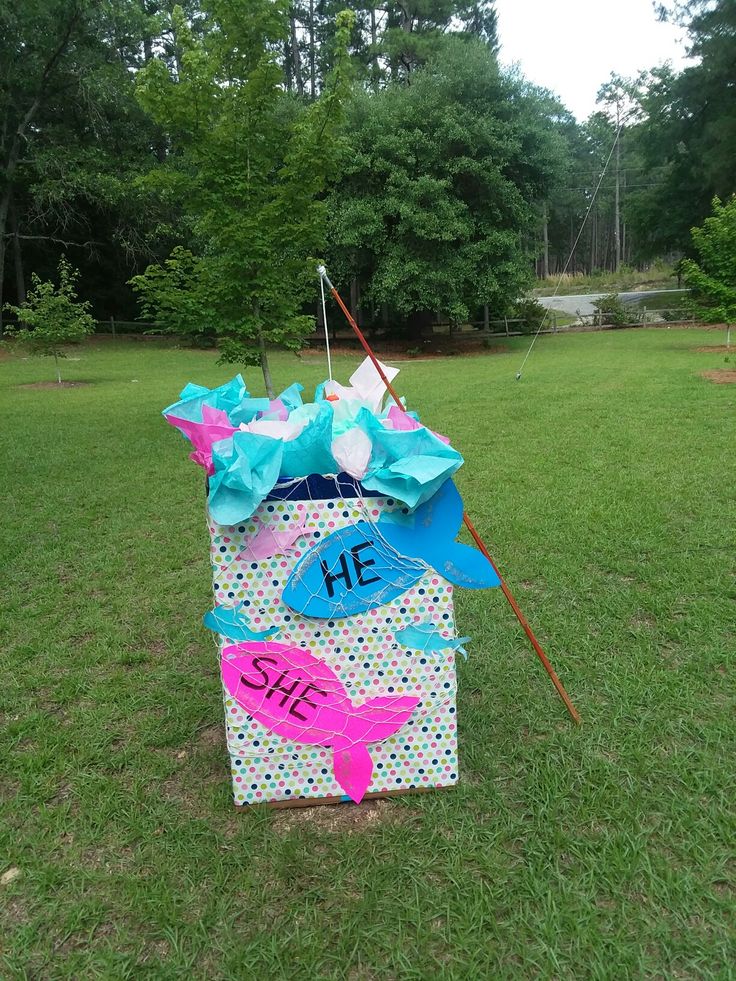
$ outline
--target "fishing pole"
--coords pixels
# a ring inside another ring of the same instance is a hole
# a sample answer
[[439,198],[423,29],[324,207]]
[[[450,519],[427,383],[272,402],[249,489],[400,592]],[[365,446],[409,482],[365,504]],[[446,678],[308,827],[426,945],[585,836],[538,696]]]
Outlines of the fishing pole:
[[[581,724],[581,718],[513,595],[491,555],[469,517],[465,511],[463,518],[465,524],[476,545],[489,562],[498,576],[502,590],[518,621],[566,707],[569,714],[576,724]],[[318,265],[317,270],[321,280],[325,284],[344,315],[379,375],[386,389],[402,412],[407,411],[401,400],[384,371],[382,366],[360,328],[343,301],[339,293],[330,280],[324,265]]]

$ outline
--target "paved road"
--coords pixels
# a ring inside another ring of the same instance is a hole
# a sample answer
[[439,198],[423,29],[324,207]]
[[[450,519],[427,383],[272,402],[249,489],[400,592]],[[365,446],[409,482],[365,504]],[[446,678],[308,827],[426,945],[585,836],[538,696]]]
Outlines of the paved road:
[[[593,306],[594,302],[609,294],[601,293],[577,295],[565,295],[538,297],[539,301],[544,307],[562,312],[572,316],[579,315],[583,316],[592,314],[596,311]],[[687,290],[670,289],[666,290],[627,292],[618,293],[618,297],[623,303],[632,304],[646,297],[663,296],[662,308],[667,307],[667,295],[687,293]],[[671,300],[675,300],[676,296],[671,296]]]

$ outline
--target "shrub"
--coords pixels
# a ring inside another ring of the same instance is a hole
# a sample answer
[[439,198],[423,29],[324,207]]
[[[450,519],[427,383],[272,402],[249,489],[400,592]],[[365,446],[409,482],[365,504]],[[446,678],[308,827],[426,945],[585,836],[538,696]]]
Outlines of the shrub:
[[713,212],[700,227],[692,229],[693,244],[698,256],[698,262],[685,258],[680,265],[686,285],[690,288],[700,316],[706,321],[732,323],[736,320],[736,194],[723,204],[717,197],[713,202]]
[[613,327],[623,327],[635,323],[637,319],[635,313],[631,310],[621,301],[616,293],[611,293],[592,303],[598,314],[597,318],[601,324]]
[[207,280],[207,269],[205,264],[188,250],[178,245],[164,264],[150,264],[143,273],[135,276],[129,281],[140,300],[143,318],[154,323],[157,331],[180,336],[186,344],[195,347],[212,347],[215,343],[216,333],[212,324],[211,307],[206,298],[211,293],[211,285]]
[[548,310],[536,299],[532,297],[526,297],[516,302],[511,311],[511,318],[520,320],[522,322],[517,325],[520,331],[525,334],[536,333],[548,319]]
[[41,281],[37,274],[32,273],[32,287],[23,303],[19,307],[7,303],[4,308],[17,316],[19,324],[6,327],[5,334],[15,338],[34,354],[54,357],[58,384],[62,382],[59,363],[59,359],[66,356],[61,346],[80,342],[94,330],[95,322],[89,312],[91,304],[87,301],[78,301],[75,286],[79,274],[63,256],[58,264],[59,286],[50,281]]

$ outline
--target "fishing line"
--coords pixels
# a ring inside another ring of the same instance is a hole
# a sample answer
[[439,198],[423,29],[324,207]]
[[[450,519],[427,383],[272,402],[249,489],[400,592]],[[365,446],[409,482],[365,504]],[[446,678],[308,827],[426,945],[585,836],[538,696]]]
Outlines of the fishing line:
[[[558,294],[583,232],[596,200],[620,136],[623,126],[622,121],[617,130],[609,153],[598,182],[572,248],[551,298],[554,299]],[[543,318],[533,338],[519,370],[515,375],[517,382],[521,379],[523,370],[539,335],[546,324],[551,307],[547,307]]]
[[[321,298],[323,314],[323,321],[325,336],[327,363],[329,380],[333,382],[330,347],[326,308],[326,303],[324,287],[324,280],[322,275],[320,272],[320,278]],[[325,268],[323,267],[319,267],[320,270]]]

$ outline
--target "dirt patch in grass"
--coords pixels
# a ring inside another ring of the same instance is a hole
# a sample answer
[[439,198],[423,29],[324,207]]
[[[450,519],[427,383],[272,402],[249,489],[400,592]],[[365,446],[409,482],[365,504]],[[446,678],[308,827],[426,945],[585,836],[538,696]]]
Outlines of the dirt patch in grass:
[[198,732],[196,742],[198,748],[208,750],[220,751],[224,748],[225,742],[225,737],[224,724],[218,722],[217,724],[207,725]]
[[315,829],[332,834],[350,834],[363,832],[380,825],[389,825],[404,824],[414,819],[416,812],[407,808],[400,807],[388,800],[367,800],[358,805],[346,803],[272,810],[274,830],[286,833],[296,829],[305,828]]
[[724,369],[702,372],[700,376],[717,384],[736,384],[736,370]]
[[20,388],[37,390],[44,389],[63,389],[84,387],[93,383],[86,381],[62,381],[61,383],[50,381],[29,383],[16,386]]
[[629,627],[633,629],[644,628],[651,628],[656,626],[656,618],[650,614],[644,613],[637,613],[629,619]]
[[727,345],[715,345],[713,346],[701,346],[694,349],[698,353],[724,353],[734,352],[736,355],[736,346],[731,345],[730,349]]
[[[17,895],[3,900],[2,909],[0,916],[0,921],[3,925],[3,932],[27,926],[31,922],[31,917],[26,903],[21,896]],[[2,944],[0,944],[0,954],[2,951]]]

